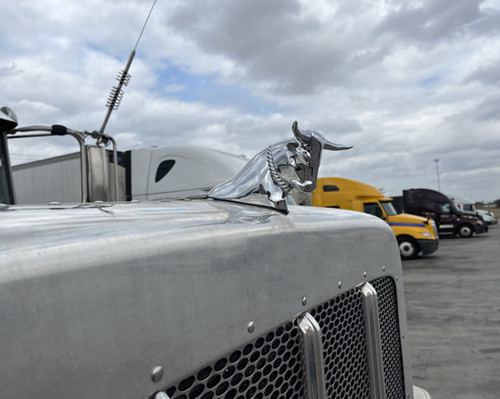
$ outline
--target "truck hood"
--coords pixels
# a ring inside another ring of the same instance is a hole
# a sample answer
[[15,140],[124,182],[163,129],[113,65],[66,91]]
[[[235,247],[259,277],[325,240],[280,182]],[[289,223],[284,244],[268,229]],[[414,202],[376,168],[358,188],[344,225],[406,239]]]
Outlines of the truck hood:
[[[397,295],[397,313],[390,317],[406,335],[402,272],[397,243],[388,224],[371,215],[339,209],[291,206],[287,215],[272,209],[223,201],[193,200],[189,201],[87,204],[73,208],[16,206],[0,208],[0,334],[0,382],[2,398],[14,398],[23,386],[23,397],[63,398],[74,397],[102,397],[143,398],[192,372],[245,346],[304,312],[327,303],[334,297],[357,298],[352,289],[367,281],[387,281],[385,292]],[[166,378],[159,386],[149,376],[153,365],[162,365]],[[30,375],[30,384],[23,384],[26,375]]]
[[418,225],[421,227],[424,227],[426,222],[428,218],[423,217],[410,214],[403,213],[401,214],[393,215],[388,217],[388,222],[390,225],[393,224]]

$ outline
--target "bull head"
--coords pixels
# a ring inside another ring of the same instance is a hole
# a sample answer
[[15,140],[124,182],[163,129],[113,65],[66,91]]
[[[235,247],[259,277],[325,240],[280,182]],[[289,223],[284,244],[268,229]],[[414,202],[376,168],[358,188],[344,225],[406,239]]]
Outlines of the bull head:
[[288,211],[285,199],[287,195],[293,188],[305,192],[312,192],[316,187],[317,178],[321,157],[322,149],[337,151],[350,149],[351,147],[332,143],[318,132],[307,130],[303,131],[299,130],[297,122],[293,122],[292,130],[295,138],[272,145],[258,154],[233,178],[213,188],[208,194],[210,198],[236,201],[273,207],[283,211]]

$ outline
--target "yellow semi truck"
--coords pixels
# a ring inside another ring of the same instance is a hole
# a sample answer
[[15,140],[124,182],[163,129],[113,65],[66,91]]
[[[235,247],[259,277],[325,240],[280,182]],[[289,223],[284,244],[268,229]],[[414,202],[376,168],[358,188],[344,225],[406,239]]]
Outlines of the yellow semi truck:
[[402,259],[415,259],[420,252],[425,255],[435,252],[438,248],[439,241],[435,223],[432,219],[409,214],[397,214],[389,197],[385,197],[382,193],[374,187],[364,183],[348,179],[336,177],[318,178],[317,188],[313,192],[312,198],[313,206],[347,209],[371,214],[384,220],[390,225],[397,239]]

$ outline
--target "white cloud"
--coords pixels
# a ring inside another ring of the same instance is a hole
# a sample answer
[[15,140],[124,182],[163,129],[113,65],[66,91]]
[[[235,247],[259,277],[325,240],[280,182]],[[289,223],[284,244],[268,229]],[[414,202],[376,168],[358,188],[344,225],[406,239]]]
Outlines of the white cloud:
[[170,85],[166,85],[164,90],[165,90],[166,93],[176,93],[184,91],[186,88],[186,86],[181,84],[168,84]]
[[[350,151],[325,154],[321,175],[335,174],[360,180],[394,194],[411,186],[437,188],[434,159],[440,158],[442,190],[479,199],[500,199],[498,168],[500,153],[499,89],[500,0],[461,0],[311,1],[299,0],[258,1],[232,0],[191,2],[177,1],[158,2],[142,38],[130,71],[132,77],[119,110],[112,114],[106,130],[117,138],[120,149],[152,145],[191,144],[209,146],[251,156],[265,146],[291,135],[291,123],[297,119],[301,127],[320,131],[334,142],[355,145]],[[107,96],[136,41],[152,2],[129,0],[66,2],[59,0],[0,2],[3,23],[0,28],[0,104],[13,108],[22,124],[64,124],[79,130],[99,129],[103,121]],[[28,148],[19,150],[23,158],[29,156]],[[51,148],[49,156],[65,148]]]

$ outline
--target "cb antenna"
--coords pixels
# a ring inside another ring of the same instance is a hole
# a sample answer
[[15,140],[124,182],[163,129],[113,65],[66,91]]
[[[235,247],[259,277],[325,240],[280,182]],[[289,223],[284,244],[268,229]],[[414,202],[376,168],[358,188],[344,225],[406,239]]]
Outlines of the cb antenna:
[[131,76],[128,72],[134,57],[140,40],[150,17],[157,0],[154,0],[153,4],[146,19],[134,48],[131,52],[125,68],[124,70],[120,71],[116,78],[119,82],[118,85],[113,87],[107,101],[106,105],[108,109],[106,116],[99,132],[101,136],[104,134],[104,131],[110,116],[113,110],[117,110],[120,104],[123,97],[124,93],[122,89],[123,86],[128,86]]

